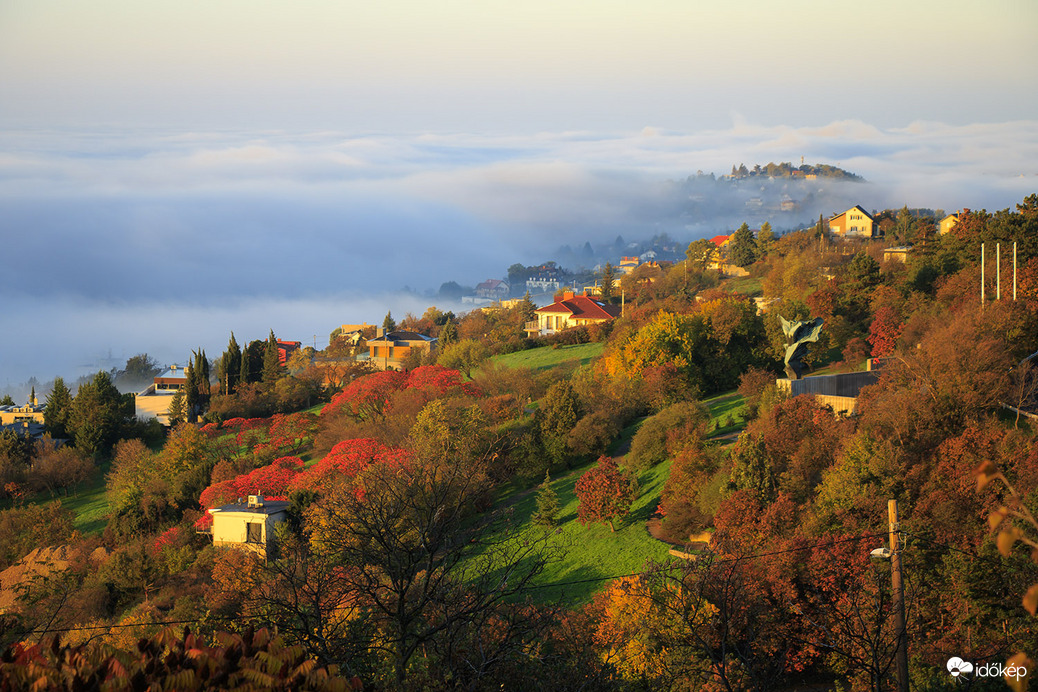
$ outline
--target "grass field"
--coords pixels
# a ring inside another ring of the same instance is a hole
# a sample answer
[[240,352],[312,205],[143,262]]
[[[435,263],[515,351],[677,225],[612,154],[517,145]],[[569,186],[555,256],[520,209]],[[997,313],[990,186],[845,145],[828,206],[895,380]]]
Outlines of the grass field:
[[556,368],[569,372],[589,363],[601,355],[604,347],[604,343],[596,342],[591,343],[560,346],[556,348],[548,346],[531,349],[493,357],[488,361],[511,368],[527,368],[534,371],[541,371]]
[[[41,493],[26,501],[30,504],[45,505],[60,501],[63,507],[71,511],[74,516],[74,528],[85,536],[102,533],[107,523],[108,504],[105,492],[105,476],[110,464],[106,462],[96,470],[93,477],[78,488],[77,492],[67,497],[60,495],[53,497],[46,493]],[[13,505],[9,498],[0,502],[0,510],[10,509]]]
[[108,464],[104,464],[99,470],[95,477],[88,483],[83,485],[75,495],[65,498],[61,498],[62,505],[74,513],[74,526],[81,534],[86,535],[100,534],[104,529],[108,520],[109,507],[106,496],[105,475],[108,470]]
[[[560,512],[557,532],[550,539],[551,546],[560,550],[561,560],[551,564],[535,583],[533,598],[541,603],[564,602],[571,606],[578,606],[586,602],[612,578],[640,571],[651,561],[663,561],[669,558],[669,546],[650,537],[645,523],[655,511],[659,503],[660,493],[669,472],[669,460],[639,475],[640,493],[629,514],[623,521],[615,521],[615,532],[606,524],[581,525],[576,519],[578,502],[573,489],[577,481],[594,463],[574,469],[552,480],[551,485],[559,497]],[[500,508],[512,511],[520,536],[533,538],[541,535],[542,529],[534,525],[530,518],[536,508],[536,488],[526,492],[515,494],[501,501]],[[583,582],[569,585],[563,582]]]
[[717,437],[727,435],[742,430],[745,426],[746,406],[742,396],[734,392],[728,392],[703,401],[711,414],[710,437]]

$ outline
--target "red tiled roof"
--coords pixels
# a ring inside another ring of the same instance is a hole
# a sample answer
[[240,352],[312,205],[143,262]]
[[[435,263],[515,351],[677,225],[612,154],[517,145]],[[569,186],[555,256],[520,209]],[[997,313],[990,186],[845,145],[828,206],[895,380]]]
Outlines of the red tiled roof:
[[611,319],[620,316],[620,307],[602,303],[582,295],[557,301],[550,305],[537,309],[536,312],[566,313],[580,319]]
[[721,247],[724,242],[728,240],[730,236],[726,235],[717,235],[710,239],[717,247]]

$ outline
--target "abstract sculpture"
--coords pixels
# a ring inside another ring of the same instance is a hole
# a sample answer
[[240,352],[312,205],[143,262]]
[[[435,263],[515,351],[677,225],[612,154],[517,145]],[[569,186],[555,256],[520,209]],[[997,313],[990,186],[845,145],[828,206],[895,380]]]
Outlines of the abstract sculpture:
[[790,380],[797,380],[802,378],[804,370],[803,357],[807,351],[807,342],[818,342],[823,322],[823,318],[817,318],[811,321],[800,321],[790,322],[780,316],[783,330],[786,337],[785,362],[785,373]]

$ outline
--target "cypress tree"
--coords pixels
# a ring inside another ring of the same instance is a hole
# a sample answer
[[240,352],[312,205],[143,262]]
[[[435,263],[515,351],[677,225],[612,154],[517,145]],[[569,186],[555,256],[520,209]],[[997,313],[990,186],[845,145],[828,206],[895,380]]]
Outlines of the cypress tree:
[[183,389],[185,393],[184,398],[185,413],[187,422],[192,423],[196,422],[199,409],[199,398],[198,375],[195,368],[195,362],[197,359],[197,355],[193,350],[191,359],[185,371],[186,377],[186,382]]
[[239,383],[239,376],[241,365],[241,350],[232,331],[227,349],[224,353],[221,358],[218,375],[220,380],[223,394],[231,394]]
[[611,301],[613,294],[615,275],[613,267],[608,261],[603,268],[602,276],[601,297],[603,301],[607,303]]
[[267,341],[263,359],[262,383],[271,384],[276,382],[279,376],[279,365],[278,350],[276,338],[272,330]]
[[248,347],[241,349],[241,359],[239,367],[239,372],[238,387],[246,385],[251,381],[250,370],[250,361]]

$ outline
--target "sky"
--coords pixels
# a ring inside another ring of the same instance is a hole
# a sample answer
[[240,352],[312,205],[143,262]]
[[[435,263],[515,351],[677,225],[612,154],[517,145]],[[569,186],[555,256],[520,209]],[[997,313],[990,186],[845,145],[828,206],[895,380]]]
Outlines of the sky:
[[818,0],[703,2],[432,1],[402,2],[191,0],[4,0],[0,5],[0,305],[0,388],[35,377],[72,376],[144,351],[166,363],[185,360],[193,347],[218,356],[232,328],[240,339],[263,338],[269,331],[322,346],[337,324],[422,312],[433,301],[423,295],[448,279],[468,284],[503,275],[510,263],[542,261],[562,243],[649,237],[662,230],[688,240],[738,225],[738,209],[692,228],[669,216],[675,182],[699,170],[723,175],[736,163],[787,161],[836,164],[868,179],[832,202],[877,207],[1006,208],[1038,190],[1038,3],[1028,0],[850,3]]

